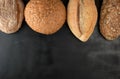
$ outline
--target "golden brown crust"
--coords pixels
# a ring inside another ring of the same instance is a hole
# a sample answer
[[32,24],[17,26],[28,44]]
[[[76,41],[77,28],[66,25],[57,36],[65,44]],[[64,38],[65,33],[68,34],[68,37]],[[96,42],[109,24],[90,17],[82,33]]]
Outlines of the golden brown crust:
[[23,18],[23,12],[24,6],[22,1],[20,0],[0,0],[0,30],[3,32],[8,34],[13,33],[17,31],[18,31],[21,26]]
[[70,28],[70,29],[75,36],[80,40],[84,42],[87,41],[93,32],[97,19],[97,11],[94,0],[70,0],[68,6],[68,15],[67,13],[68,17],[67,18],[68,24]]
[[101,10],[100,26],[100,30],[103,36],[108,40],[113,40],[119,37],[120,35],[120,0],[103,0],[103,4]]
[[66,12],[65,8],[63,4],[60,0],[35,0],[35,1],[33,0],[31,1],[27,4],[27,5],[25,9],[25,19],[28,25],[35,31],[39,33],[45,34],[49,35],[47,34],[52,34],[56,32],[61,28],[65,21],[66,17]]

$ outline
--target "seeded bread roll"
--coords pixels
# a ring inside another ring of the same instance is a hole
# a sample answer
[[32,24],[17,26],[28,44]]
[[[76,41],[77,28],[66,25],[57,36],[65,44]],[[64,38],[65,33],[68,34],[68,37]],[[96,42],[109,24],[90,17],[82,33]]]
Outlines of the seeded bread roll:
[[28,3],[25,9],[25,19],[27,23],[30,27],[30,28],[39,33],[45,34],[47,35],[52,34],[58,31],[63,25],[65,21],[66,17],[66,12],[65,8],[63,4],[60,0],[32,0],[29,2]]
[[22,0],[0,0],[0,30],[3,32],[8,34],[13,33],[17,31],[18,31],[21,26],[23,19],[23,14],[24,6]]
[[77,38],[83,42],[86,42],[89,38],[93,32],[96,24],[98,14],[97,16],[97,10],[95,5],[95,1],[93,0],[69,0],[69,2],[67,12],[67,19],[69,27],[72,32]]
[[100,31],[103,36],[108,40],[113,40],[119,37],[120,35],[120,0],[103,0],[103,2],[101,10],[100,25]]

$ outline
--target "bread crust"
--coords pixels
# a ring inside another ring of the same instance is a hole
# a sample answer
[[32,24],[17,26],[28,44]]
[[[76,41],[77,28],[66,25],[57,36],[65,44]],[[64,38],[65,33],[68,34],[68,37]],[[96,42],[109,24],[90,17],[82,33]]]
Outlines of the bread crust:
[[0,0],[0,30],[5,33],[10,34],[15,32],[18,31],[21,26],[23,19],[23,15],[24,5],[22,1],[20,0]]
[[66,12],[65,7],[61,1],[59,0],[32,0],[29,2],[28,3],[25,9],[25,20],[30,27],[30,28],[39,33],[45,34],[48,35],[52,34],[58,31],[63,25],[66,19]]
[[80,40],[84,42],[86,42],[89,38],[93,32],[94,30],[97,19],[98,13],[97,15],[97,11],[94,0],[70,0],[69,2],[67,12],[68,10],[67,14],[68,13],[67,19],[69,27],[73,34]]
[[100,24],[100,31],[103,36],[108,40],[113,40],[119,37],[120,35],[120,0],[103,0],[102,8],[101,9]]

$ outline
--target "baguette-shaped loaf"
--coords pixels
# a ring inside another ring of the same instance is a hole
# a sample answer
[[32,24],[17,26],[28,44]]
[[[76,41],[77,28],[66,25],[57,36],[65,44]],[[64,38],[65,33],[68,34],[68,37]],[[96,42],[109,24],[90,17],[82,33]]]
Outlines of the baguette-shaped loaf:
[[96,24],[98,13],[97,15],[97,10],[95,5],[95,1],[93,0],[70,0],[68,5],[67,14],[67,19],[69,27],[73,34],[80,40],[84,42],[86,42],[89,38],[93,32]]

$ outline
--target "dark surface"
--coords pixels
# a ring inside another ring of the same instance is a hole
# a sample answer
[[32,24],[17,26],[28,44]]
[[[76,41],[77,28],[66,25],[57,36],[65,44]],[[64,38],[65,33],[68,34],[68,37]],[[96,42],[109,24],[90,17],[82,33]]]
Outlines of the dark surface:
[[[119,39],[112,41],[108,41],[103,38],[100,34],[99,29],[99,25],[97,24],[94,32],[88,41],[88,42],[84,43],[80,42],[77,38],[76,39],[70,31],[66,22],[63,27],[58,32],[53,35],[49,36],[42,35],[35,32],[30,29],[24,21],[22,27],[20,31],[14,34],[8,35],[1,32],[0,33],[0,79],[120,79],[120,39]],[[98,11],[100,11],[101,1],[102,0],[96,0],[97,8],[98,6]],[[68,1],[69,0],[63,0],[64,4],[67,5]],[[27,3],[27,0],[24,0],[25,4]]]

